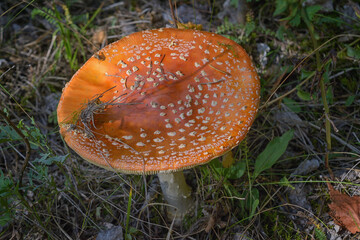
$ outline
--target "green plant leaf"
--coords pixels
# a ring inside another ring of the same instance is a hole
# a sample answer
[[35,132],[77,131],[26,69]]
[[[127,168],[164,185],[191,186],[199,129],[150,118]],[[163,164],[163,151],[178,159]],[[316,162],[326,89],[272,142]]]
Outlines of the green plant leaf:
[[246,24],[245,27],[245,34],[247,37],[254,31],[256,27],[255,22],[250,22]]
[[251,190],[249,189],[245,190],[241,195],[241,197],[245,198],[245,201],[241,201],[240,204],[243,214],[245,214],[250,218],[252,218],[254,216],[256,209],[259,204],[259,192],[257,188],[252,188]]
[[300,16],[299,6],[298,8],[297,4],[293,5],[290,8],[290,15],[289,15],[286,17],[280,20],[285,21],[289,21],[296,17],[296,16]]
[[290,25],[295,27],[299,25],[301,22],[301,18],[300,14],[297,14],[289,21]]
[[340,79],[341,84],[345,87],[350,91],[354,93],[356,92],[357,88],[357,80],[344,77]]
[[321,229],[317,228],[315,228],[315,235],[317,240],[325,240],[327,239],[326,235]]
[[254,179],[262,172],[272,167],[285,151],[287,147],[289,142],[292,138],[294,133],[293,130],[289,130],[280,137],[277,137],[270,141],[263,152],[259,154],[255,162],[254,177]]
[[231,0],[230,2],[230,6],[232,6],[236,8],[240,7],[239,6],[239,1],[237,0]]
[[134,234],[138,232],[138,229],[134,228],[135,227],[130,227],[129,229],[129,233],[132,234]]
[[295,187],[291,185],[286,177],[285,176],[280,180],[279,185],[280,185],[288,187],[294,190],[295,188]]
[[3,198],[7,197],[5,196],[10,196],[12,193],[11,189],[13,188],[13,183],[11,179],[5,176],[2,170],[0,168],[0,196]]
[[0,126],[0,143],[12,141],[21,140],[21,138],[14,129],[9,126]]
[[329,86],[326,92],[326,97],[329,104],[333,104],[334,100],[333,90],[332,86]]
[[320,5],[314,5],[306,7],[306,9],[305,10],[310,21],[314,19],[313,18],[318,11],[322,8]]
[[302,109],[298,102],[295,101],[289,98],[284,98],[283,101],[286,106],[292,111],[295,113],[298,113],[302,111]]
[[347,107],[351,105],[354,101],[355,99],[355,95],[352,95],[350,96],[346,99],[345,106],[347,106]]
[[300,80],[303,80],[308,77],[315,74],[315,71],[309,71],[303,70],[302,69],[301,74]]
[[297,96],[302,100],[306,101],[310,101],[311,99],[311,94],[300,89],[298,89],[297,92]]
[[0,209],[2,211],[0,212],[4,212],[0,215],[0,226],[4,226],[9,223],[12,219],[12,217],[11,212],[7,211],[6,212]]
[[273,14],[273,16],[276,16],[284,12],[288,7],[288,2],[285,0],[276,0],[276,6],[275,10]]
[[349,46],[347,46],[347,55],[352,58],[359,59],[360,59],[360,49],[353,48]]
[[239,161],[229,168],[229,170],[227,176],[230,179],[238,179],[242,177],[245,172],[246,168],[246,161]]
[[224,168],[222,165],[222,164],[218,158],[216,159],[215,159],[209,163],[209,166],[213,169],[216,174],[222,176],[226,176],[228,171],[229,171],[229,168]]
[[5,176],[3,172],[0,168],[0,227],[4,226],[13,220],[14,211],[13,208],[12,204],[13,200],[12,197],[15,193],[13,192],[16,191],[14,187],[14,182],[9,178]]
[[66,155],[59,156],[49,157],[50,153],[42,153],[40,158],[35,159],[34,162],[38,162],[46,165],[50,165],[57,162],[59,163],[63,163],[66,159],[68,156],[68,154]]
[[250,216],[248,217],[252,218],[254,216],[256,209],[259,204],[259,199],[255,199],[252,203],[251,208]]
[[275,34],[276,38],[277,38],[282,41],[284,41],[284,34],[286,30],[284,26],[282,25],[281,25],[276,32],[276,36]]

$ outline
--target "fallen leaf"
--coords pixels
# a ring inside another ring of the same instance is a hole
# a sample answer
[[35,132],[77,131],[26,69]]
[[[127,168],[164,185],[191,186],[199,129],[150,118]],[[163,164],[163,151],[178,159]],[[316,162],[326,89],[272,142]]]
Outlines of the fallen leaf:
[[209,233],[214,226],[216,222],[215,216],[211,215],[209,218],[207,225],[205,228],[205,232],[208,233]]
[[329,183],[327,183],[329,189],[330,197],[332,202],[329,206],[330,210],[329,214],[335,221],[339,225],[344,227],[352,233],[360,232],[360,196],[355,196],[351,197],[345,194],[343,194],[333,188],[333,186]]
[[229,151],[223,155],[222,158],[222,164],[224,168],[229,168],[233,165],[235,161],[232,151]]
[[97,51],[101,46],[106,44],[107,34],[106,30],[101,28],[97,30],[96,30],[91,39],[91,42],[96,46],[93,46],[93,51]]
[[178,22],[177,25],[178,28],[181,29],[191,29],[202,30],[202,25],[200,24],[195,24],[191,22],[186,23],[182,23]]

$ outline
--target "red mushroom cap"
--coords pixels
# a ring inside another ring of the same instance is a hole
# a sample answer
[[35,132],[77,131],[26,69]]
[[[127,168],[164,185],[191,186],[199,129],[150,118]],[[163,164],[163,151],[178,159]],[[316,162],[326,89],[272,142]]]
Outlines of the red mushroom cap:
[[135,33],[105,47],[87,61],[64,88],[58,107],[58,120],[60,127],[60,132],[69,146],[85,159],[104,168],[127,173],[149,174],[160,172],[175,171],[203,164],[233,148],[244,138],[254,120],[258,108],[260,87],[258,76],[249,57],[241,46],[226,38],[212,33],[194,30],[159,29]]

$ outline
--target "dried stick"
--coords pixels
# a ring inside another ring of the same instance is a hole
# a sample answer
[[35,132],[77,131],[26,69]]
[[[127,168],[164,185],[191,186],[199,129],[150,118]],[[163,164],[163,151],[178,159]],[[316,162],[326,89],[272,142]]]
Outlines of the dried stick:
[[175,16],[174,10],[172,2],[172,0],[169,0],[169,4],[171,13],[174,23],[175,27],[178,28],[178,22]]

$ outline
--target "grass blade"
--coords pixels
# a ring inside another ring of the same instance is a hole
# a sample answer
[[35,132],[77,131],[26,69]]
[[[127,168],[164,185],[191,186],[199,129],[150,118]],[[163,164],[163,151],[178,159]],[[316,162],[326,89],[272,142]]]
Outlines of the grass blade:
[[130,188],[128,201],[127,208],[126,222],[125,231],[125,239],[131,239],[131,236],[129,234],[129,226],[130,214],[131,208],[132,192],[132,188]]

